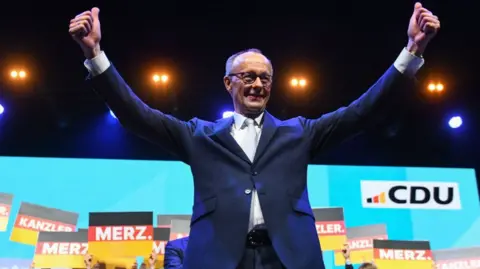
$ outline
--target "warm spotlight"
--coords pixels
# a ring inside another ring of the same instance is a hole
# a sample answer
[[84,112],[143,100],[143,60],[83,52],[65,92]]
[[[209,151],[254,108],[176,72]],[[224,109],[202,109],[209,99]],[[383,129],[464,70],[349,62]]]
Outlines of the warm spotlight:
[[427,87],[428,91],[433,93],[434,92],[443,92],[445,88],[444,84],[440,83],[436,83],[432,82],[430,83],[429,83]]
[[160,83],[165,84],[167,83],[169,79],[168,75],[164,74],[160,75],[159,74],[155,74],[152,76],[152,80],[153,80],[155,84]]
[[14,80],[22,80],[26,79],[27,75],[27,72],[25,70],[19,69],[21,70],[13,69],[15,70],[11,70],[10,75],[11,79]]
[[304,88],[307,84],[307,83],[306,79],[302,78],[292,78],[290,81],[290,85],[295,88]]

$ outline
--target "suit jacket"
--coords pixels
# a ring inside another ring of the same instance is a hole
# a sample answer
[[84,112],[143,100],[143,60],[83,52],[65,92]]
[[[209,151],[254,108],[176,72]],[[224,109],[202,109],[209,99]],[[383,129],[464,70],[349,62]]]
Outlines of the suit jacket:
[[182,121],[149,107],[137,97],[112,65],[105,72],[91,79],[92,86],[104,100],[125,128],[156,144],[190,165],[194,183],[194,200],[189,243],[185,255],[184,268],[207,269],[233,269],[237,267],[244,252],[248,228],[252,188],[257,189],[264,218],[273,246],[282,263],[289,269],[325,269],[312,210],[309,201],[307,187],[307,167],[310,161],[321,152],[382,121],[394,110],[394,106],[405,93],[411,94],[415,79],[402,74],[392,65],[368,91],[349,105],[315,119],[297,117],[281,121],[265,111],[262,134],[252,163],[230,134],[233,117],[221,119],[214,122],[194,118],[188,121]]
[[175,239],[177,240],[168,241],[167,244],[165,248],[164,263],[164,269],[182,269],[183,267],[184,255],[189,239],[189,237],[183,237],[185,238]]

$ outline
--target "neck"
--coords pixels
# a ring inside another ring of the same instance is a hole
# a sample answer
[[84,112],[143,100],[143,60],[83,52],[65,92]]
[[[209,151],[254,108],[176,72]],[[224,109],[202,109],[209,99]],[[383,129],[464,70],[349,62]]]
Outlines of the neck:
[[236,110],[235,112],[248,118],[254,119],[261,115],[264,111],[265,110],[258,111],[252,112],[254,111],[238,111]]

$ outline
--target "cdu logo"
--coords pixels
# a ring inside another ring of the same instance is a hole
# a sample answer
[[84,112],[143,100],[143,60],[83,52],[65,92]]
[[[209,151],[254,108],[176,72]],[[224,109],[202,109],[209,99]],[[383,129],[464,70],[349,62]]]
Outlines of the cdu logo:
[[397,208],[420,209],[424,209],[457,210],[461,209],[461,204],[458,184],[453,182],[418,182],[396,181],[371,181],[365,180],[361,182],[362,204],[364,208]]

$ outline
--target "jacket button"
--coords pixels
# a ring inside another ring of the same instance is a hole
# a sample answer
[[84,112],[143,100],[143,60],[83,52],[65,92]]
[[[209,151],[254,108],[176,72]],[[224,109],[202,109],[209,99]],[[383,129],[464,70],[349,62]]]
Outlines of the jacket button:
[[253,177],[254,176],[258,175],[258,172],[254,171],[255,172],[252,172]]
[[244,193],[247,195],[248,195],[252,192],[251,189],[245,189]]

